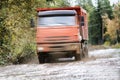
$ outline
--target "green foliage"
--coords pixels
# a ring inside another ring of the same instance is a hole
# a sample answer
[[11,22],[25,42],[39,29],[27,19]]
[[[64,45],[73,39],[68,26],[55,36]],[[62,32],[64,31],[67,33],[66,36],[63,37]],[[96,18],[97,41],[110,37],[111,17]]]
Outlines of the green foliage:
[[66,0],[56,0],[57,2],[57,7],[65,7],[70,6],[70,3]]
[[106,26],[104,24],[104,16],[107,15],[109,19],[113,19],[113,14],[112,7],[110,5],[110,1],[108,0],[97,0],[97,4],[98,4],[97,8],[98,16],[98,20],[100,24],[99,26],[100,28],[100,37],[99,38],[101,41],[103,43],[105,39],[104,35],[106,31],[105,28],[106,30]]
[[101,25],[99,20],[100,18],[98,13],[97,10],[94,10],[90,13],[89,20],[90,18],[89,23],[89,36],[91,44],[99,44],[101,39],[101,34],[100,36],[101,32]]
[[111,42],[110,44],[110,41],[107,41],[103,44],[106,46],[110,46]]
[[50,0],[52,1],[48,1],[48,6],[51,7],[63,7],[70,6],[70,2],[67,0]]
[[115,5],[114,4],[113,11],[114,19],[112,19],[112,20],[107,17],[109,16],[105,16],[104,22],[106,27],[105,38],[106,40],[110,39],[109,40],[111,43],[112,44],[120,43],[120,11],[119,13],[120,7],[120,3],[119,3]]
[[117,45],[111,46],[114,48],[120,48],[120,44],[115,44]]
[[107,14],[109,19],[113,19],[113,14],[112,7],[110,5],[110,1],[108,0],[97,0],[98,2],[98,8],[100,12],[99,12],[102,16],[106,14]]
[[[32,10],[31,6],[33,5],[30,6],[29,2],[21,1],[15,0],[17,1],[11,0],[9,1],[2,1],[0,12],[3,12],[0,15],[1,16],[0,19],[1,19],[0,22],[0,64],[13,63],[17,61],[19,59],[25,55],[29,55],[34,52],[35,54],[35,48],[32,47],[35,47],[35,44],[31,46],[27,47],[26,47],[27,45],[35,43],[34,40],[35,42],[34,31],[30,29],[29,21],[30,19],[33,15],[35,11],[33,12],[34,7]],[[7,4],[7,6],[4,5]],[[33,0],[29,0],[31,1]]]
[[88,11],[86,12],[90,12],[93,11],[94,6],[93,5],[92,0],[77,0],[75,1],[79,4],[78,5],[82,7],[86,10]]

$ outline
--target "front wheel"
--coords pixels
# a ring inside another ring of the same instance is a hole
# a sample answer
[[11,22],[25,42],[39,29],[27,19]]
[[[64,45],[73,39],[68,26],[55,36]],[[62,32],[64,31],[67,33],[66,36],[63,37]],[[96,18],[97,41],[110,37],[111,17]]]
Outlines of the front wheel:
[[38,59],[40,64],[47,63],[51,62],[50,61],[50,57],[48,53],[38,53]]
[[76,62],[77,61],[81,60],[81,58],[80,54],[77,54],[76,52],[75,57]]

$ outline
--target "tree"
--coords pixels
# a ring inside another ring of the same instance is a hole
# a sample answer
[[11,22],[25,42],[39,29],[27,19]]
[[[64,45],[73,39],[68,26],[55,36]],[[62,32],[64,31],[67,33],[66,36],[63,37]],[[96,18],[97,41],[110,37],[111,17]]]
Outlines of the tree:
[[98,18],[100,23],[99,27],[100,25],[100,41],[101,39],[100,43],[103,43],[104,41],[104,33],[106,32],[106,28],[103,23],[104,22],[103,19],[103,15],[104,17],[107,13],[109,19],[113,19],[113,15],[112,8],[110,5],[110,4],[109,0],[97,0],[97,6],[98,4],[97,9],[99,17],[98,15]]
[[76,1],[78,4],[79,5],[83,7],[83,8],[87,10],[88,14],[89,18],[88,16],[89,26],[89,37],[90,43],[95,44],[102,44],[104,41],[104,34],[106,31],[106,26],[104,25],[104,21],[103,17],[106,15],[107,15],[109,19],[113,19],[113,15],[112,8],[110,5],[110,4],[109,0],[96,0],[97,2],[96,6],[93,5],[92,0],[76,0]]
[[76,4],[82,7],[86,10],[87,10],[88,14],[91,10],[92,12],[93,6],[94,8],[92,1],[93,0],[77,0],[75,1],[79,4]]
[[100,44],[101,37],[100,33],[101,34],[100,30],[101,31],[100,25],[101,25],[99,21],[99,15],[97,10],[95,9],[90,13],[89,20],[90,18],[89,23],[89,33],[90,43],[93,44]]
[[[35,11],[33,12],[34,8],[33,6],[34,2],[32,3],[33,0],[29,0],[27,3],[27,1],[11,0],[3,0],[2,2],[1,0],[0,7],[0,13],[1,11],[0,16],[0,64],[3,64],[9,62],[13,62],[11,63],[17,62],[20,58],[30,54],[34,52],[35,49],[34,48],[33,41],[34,43],[33,31],[30,30],[29,20],[31,17],[33,13],[35,15]],[[27,47],[25,46],[30,45]],[[25,48],[27,49],[24,49]]]
[[[112,45],[113,44],[120,42],[120,11],[119,13],[120,7],[120,3],[119,3],[115,5],[114,4],[113,11],[114,9],[113,13],[114,15],[114,19],[112,19],[112,20],[107,17],[109,16],[106,16],[105,20],[104,20],[106,24],[105,23],[106,28],[106,32],[105,33],[106,39],[108,39],[110,40],[109,41]],[[107,41],[108,41],[108,40],[105,40]]]
[[54,0],[55,5],[53,6],[56,7],[65,7],[70,6],[70,4],[69,0]]

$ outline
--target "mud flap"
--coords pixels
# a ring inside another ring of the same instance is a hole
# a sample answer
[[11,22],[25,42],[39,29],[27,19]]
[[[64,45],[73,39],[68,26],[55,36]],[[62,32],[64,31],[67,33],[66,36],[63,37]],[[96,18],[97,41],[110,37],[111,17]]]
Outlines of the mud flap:
[[88,56],[88,49],[86,40],[83,44],[83,54],[86,59]]

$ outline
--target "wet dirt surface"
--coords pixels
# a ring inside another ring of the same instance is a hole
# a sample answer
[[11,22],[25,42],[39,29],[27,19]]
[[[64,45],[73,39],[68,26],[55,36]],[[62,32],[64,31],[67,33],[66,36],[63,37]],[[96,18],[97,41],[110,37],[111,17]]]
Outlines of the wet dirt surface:
[[120,80],[120,49],[103,49],[105,50],[100,50],[90,51],[89,53],[89,57],[91,57],[87,60],[78,61],[66,62],[55,63],[37,64],[27,64],[17,65],[13,65],[2,67],[0,67],[0,80]]

